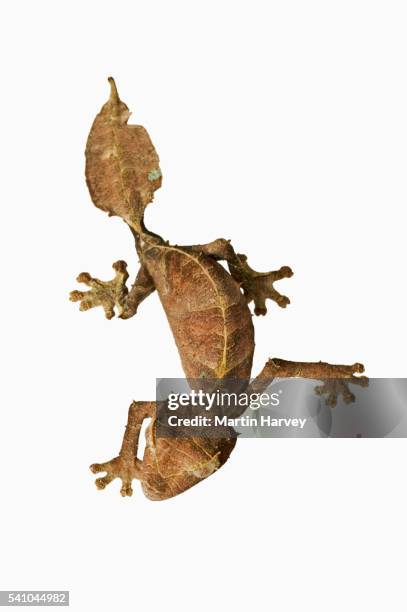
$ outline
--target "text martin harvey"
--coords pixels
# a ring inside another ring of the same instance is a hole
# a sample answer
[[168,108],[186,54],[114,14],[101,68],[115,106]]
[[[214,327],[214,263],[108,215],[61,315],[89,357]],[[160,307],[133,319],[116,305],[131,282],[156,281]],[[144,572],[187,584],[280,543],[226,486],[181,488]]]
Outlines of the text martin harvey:
[[306,422],[307,418],[274,418],[269,415],[261,415],[259,419],[255,417],[245,415],[235,418],[230,418],[226,416],[214,416],[214,418],[207,416],[197,416],[190,418],[177,417],[175,414],[168,417],[168,425],[175,427],[205,427],[218,426],[241,427],[257,426],[272,427],[298,427],[302,430]]

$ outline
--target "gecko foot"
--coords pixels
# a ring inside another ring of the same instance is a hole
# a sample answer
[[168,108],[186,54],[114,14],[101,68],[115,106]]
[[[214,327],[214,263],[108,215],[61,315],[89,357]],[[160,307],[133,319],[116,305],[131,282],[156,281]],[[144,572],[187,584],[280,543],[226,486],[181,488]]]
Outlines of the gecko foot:
[[80,301],[80,310],[84,311],[97,306],[102,306],[107,319],[114,318],[115,312],[114,308],[117,307],[119,316],[123,310],[126,297],[128,293],[126,282],[128,278],[127,265],[124,261],[118,261],[113,264],[113,268],[116,273],[114,278],[109,281],[102,281],[93,277],[86,272],[82,272],[77,278],[78,283],[83,283],[89,286],[91,290],[84,292],[75,290],[70,293],[70,300],[74,302]]
[[90,466],[90,470],[95,474],[102,472],[106,472],[106,475],[95,480],[96,487],[100,490],[102,490],[116,478],[120,478],[122,482],[122,486],[120,492],[123,497],[127,496],[131,496],[133,492],[131,484],[133,479],[139,478],[141,461],[134,457],[129,460],[119,456],[109,461],[104,463],[95,463]]
[[[357,377],[352,374],[348,380],[339,379],[323,380],[323,384],[315,387],[315,393],[321,396],[325,396],[325,402],[327,406],[336,407],[338,399],[341,395],[343,400],[347,405],[355,401],[355,397],[349,388],[349,383],[355,384],[366,388],[369,384],[369,379],[365,376]],[[359,363],[354,365],[360,365]]]
[[234,264],[230,265],[232,276],[235,270],[237,276],[248,302],[253,300],[255,307],[254,311],[255,315],[264,315],[267,313],[266,300],[270,299],[276,302],[281,308],[285,308],[290,302],[289,298],[279,293],[273,286],[274,282],[286,278],[290,278],[293,274],[291,268],[287,266],[282,267],[278,270],[264,273],[257,272],[248,265],[246,255],[241,254],[237,254],[240,264],[239,269],[236,271]]

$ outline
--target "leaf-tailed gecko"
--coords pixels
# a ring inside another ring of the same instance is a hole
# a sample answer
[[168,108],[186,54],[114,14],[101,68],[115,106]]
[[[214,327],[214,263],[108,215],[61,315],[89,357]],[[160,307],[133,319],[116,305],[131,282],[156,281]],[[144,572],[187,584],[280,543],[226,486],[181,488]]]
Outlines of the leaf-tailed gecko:
[[[161,184],[162,178],[158,156],[146,130],[141,126],[127,124],[130,114],[127,106],[120,99],[113,78],[109,78],[110,97],[94,120],[86,146],[86,180],[93,203],[108,214],[120,216],[132,231],[141,267],[130,290],[125,286],[128,278],[126,262],[118,261],[113,264],[115,275],[111,281],[102,281],[82,272],[76,280],[89,286],[89,291],[71,291],[70,300],[79,302],[82,311],[101,305],[108,320],[116,315],[124,320],[135,315],[140,304],[153,292],[157,291],[177,345],[185,375],[189,379],[238,379],[244,381],[248,389],[254,350],[254,331],[249,303],[254,302],[254,315],[265,315],[267,298],[284,308],[289,304],[289,299],[274,288],[275,281],[293,276],[292,270],[286,266],[272,272],[258,273],[248,265],[246,256],[236,253],[229,240],[219,238],[207,244],[184,246],[173,245],[147,229],[144,223],[144,210]],[[128,497],[132,494],[132,479],[140,480],[145,495],[152,500],[161,500],[175,496],[209,476],[225,463],[236,443],[236,437],[206,439],[169,439],[156,436],[156,403],[152,401],[133,401],[129,408],[128,421],[119,455],[110,461],[92,464],[91,469],[94,473],[106,472],[105,476],[96,479],[97,488],[103,489],[115,478],[122,479],[121,494]],[[351,402],[353,397],[344,380],[365,386],[367,378],[354,375],[365,370],[360,363],[349,365],[333,365],[322,362],[297,362],[274,358],[268,360],[260,374],[250,384],[250,388],[266,388],[275,377],[298,377],[324,380],[320,392],[327,395],[327,402],[334,406],[338,393]],[[146,446],[142,461],[136,456],[142,422],[148,418],[152,419],[146,431]],[[219,262],[227,262],[229,273]]]

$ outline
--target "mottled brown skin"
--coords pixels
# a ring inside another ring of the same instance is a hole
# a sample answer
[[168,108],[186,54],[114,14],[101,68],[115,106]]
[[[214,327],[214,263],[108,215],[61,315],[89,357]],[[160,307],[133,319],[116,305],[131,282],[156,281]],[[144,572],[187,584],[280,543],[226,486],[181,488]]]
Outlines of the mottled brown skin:
[[254,348],[254,332],[250,310],[238,285],[222,266],[210,257],[187,248],[169,246],[164,244],[151,246],[144,242],[141,254],[142,261],[147,268],[153,280],[166,314],[177,345],[186,377],[192,379],[204,377],[215,379],[227,377],[241,379],[249,379],[251,370]]
[[[144,127],[126,125],[130,114],[126,105],[120,99],[113,79],[109,77],[111,96],[93,122],[86,148],[86,180],[94,204],[111,215],[118,215],[127,223],[134,237],[141,267],[130,292],[125,285],[128,278],[126,263],[120,260],[114,264],[115,276],[111,281],[102,281],[82,272],[77,280],[91,287],[87,292],[71,291],[71,300],[80,302],[81,311],[101,305],[108,319],[116,315],[125,320],[136,314],[139,305],[152,291],[157,291],[176,342],[185,374],[188,379],[217,379],[223,386],[233,379],[242,380],[242,388],[252,392],[266,388],[275,377],[301,377],[324,380],[316,392],[327,395],[327,403],[334,406],[340,393],[348,403],[353,397],[343,379],[364,386],[368,379],[353,374],[363,372],[363,365],[340,366],[323,363],[292,362],[279,359],[269,360],[258,377],[249,384],[254,348],[254,331],[249,303],[253,302],[255,315],[266,315],[266,300],[271,299],[284,309],[290,300],[276,291],[273,282],[292,275],[291,269],[285,266],[274,272],[260,273],[250,268],[245,255],[236,254],[229,241],[220,238],[208,244],[185,246],[171,245],[144,227],[144,209],[152,201],[155,190],[161,186],[161,173],[157,154]],[[106,476],[96,479],[97,488],[104,489],[115,477],[122,480],[122,496],[132,495],[132,479],[139,478],[145,495],[152,500],[161,500],[175,496],[206,478],[224,464],[235,446],[236,438],[164,438],[156,436],[156,402],[133,402],[129,409],[128,421],[120,453],[114,460],[90,466],[93,473],[106,472]],[[142,424],[145,418],[152,419],[146,431],[146,445],[143,460],[137,458],[138,441]],[[219,264],[218,260],[226,260],[230,274]]]

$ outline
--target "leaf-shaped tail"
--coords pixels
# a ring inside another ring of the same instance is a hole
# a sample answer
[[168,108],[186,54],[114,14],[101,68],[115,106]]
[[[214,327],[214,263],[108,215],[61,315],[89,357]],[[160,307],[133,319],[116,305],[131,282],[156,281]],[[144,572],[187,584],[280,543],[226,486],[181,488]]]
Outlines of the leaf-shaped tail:
[[121,101],[113,77],[108,77],[111,89],[110,97],[94,120],[86,146],[86,180],[93,203],[98,207],[112,215],[120,216],[137,232],[141,232],[144,209],[153,199],[154,191],[161,186],[162,178],[158,156],[147,132],[144,127],[137,125],[126,125],[130,115],[128,107]]

